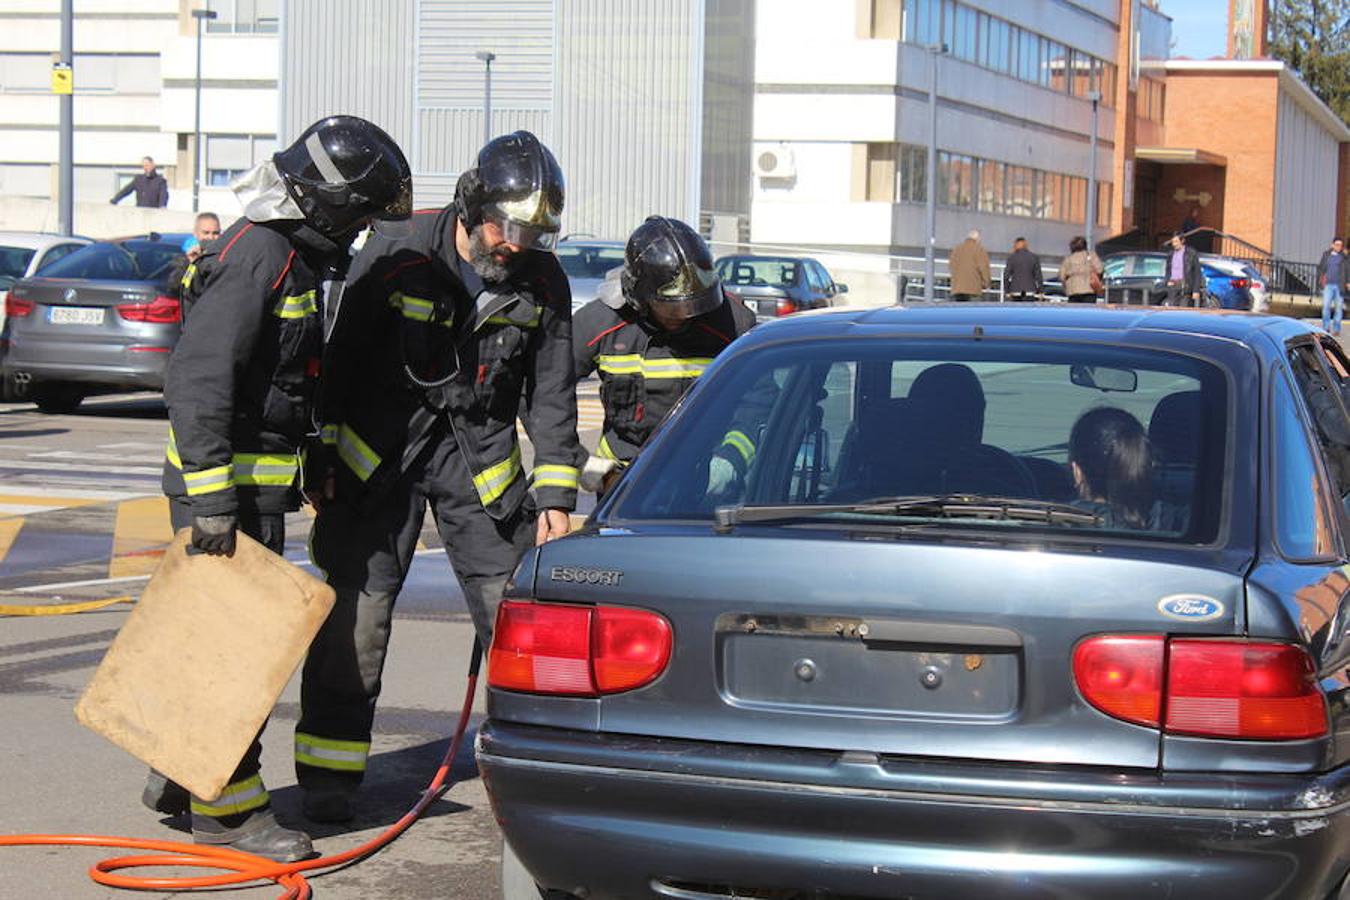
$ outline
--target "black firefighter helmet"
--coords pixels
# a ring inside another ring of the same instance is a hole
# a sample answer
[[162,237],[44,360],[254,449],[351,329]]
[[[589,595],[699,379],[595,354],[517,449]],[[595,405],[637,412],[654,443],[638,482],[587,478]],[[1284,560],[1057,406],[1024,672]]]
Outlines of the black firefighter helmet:
[[651,215],[632,234],[627,243],[621,281],[624,298],[642,313],[667,328],[677,328],[688,320],[717,309],[723,303],[723,290],[714,268],[710,249],[701,236],[687,224],[676,219]]
[[551,250],[556,244],[564,202],[565,186],[562,171],[552,153],[529,131],[522,130],[490,140],[479,152],[475,167],[463,173],[456,186],[456,201],[465,227],[470,230],[489,220],[500,227],[507,242],[529,249]]
[[291,196],[311,226],[330,237],[347,233],[371,219],[386,222],[406,221],[412,212],[412,184],[410,168],[398,144],[383,130],[363,118],[336,114],[312,124],[291,146],[275,154],[273,160]]

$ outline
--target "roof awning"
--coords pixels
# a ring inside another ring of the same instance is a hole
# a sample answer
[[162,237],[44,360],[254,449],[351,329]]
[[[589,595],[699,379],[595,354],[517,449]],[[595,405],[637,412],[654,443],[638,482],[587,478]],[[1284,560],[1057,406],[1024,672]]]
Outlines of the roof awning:
[[1227,161],[1225,156],[1196,148],[1144,147],[1137,147],[1135,154],[1137,159],[1166,164],[1216,165],[1226,167]]

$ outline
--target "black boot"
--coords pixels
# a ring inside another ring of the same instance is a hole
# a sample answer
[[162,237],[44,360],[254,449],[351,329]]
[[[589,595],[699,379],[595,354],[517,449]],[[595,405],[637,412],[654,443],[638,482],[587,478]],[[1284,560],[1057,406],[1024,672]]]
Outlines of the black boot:
[[180,815],[187,812],[189,808],[190,796],[188,791],[156,770],[150,769],[141,800],[148,809],[172,816]]
[[302,805],[303,815],[311,822],[328,824],[349,822],[354,818],[351,791],[343,788],[326,787],[305,790]]
[[311,839],[305,832],[283,828],[268,807],[243,815],[243,821],[235,822],[236,816],[220,819],[193,813],[192,831],[194,843],[228,847],[283,863],[301,861],[314,855]]

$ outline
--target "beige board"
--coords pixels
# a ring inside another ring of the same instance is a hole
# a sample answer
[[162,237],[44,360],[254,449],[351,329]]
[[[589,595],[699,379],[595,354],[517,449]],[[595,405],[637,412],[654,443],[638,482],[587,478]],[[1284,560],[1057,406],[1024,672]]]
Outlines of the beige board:
[[190,530],[179,532],[75,707],[78,721],[206,800],[217,799],[297,667],[334,603],[334,592],[326,584],[241,533],[232,557],[187,554]]

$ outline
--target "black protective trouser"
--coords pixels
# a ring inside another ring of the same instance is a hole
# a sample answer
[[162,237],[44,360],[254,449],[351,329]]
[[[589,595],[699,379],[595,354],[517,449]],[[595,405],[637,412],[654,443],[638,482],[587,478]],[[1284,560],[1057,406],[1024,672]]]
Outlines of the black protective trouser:
[[301,716],[296,731],[296,765],[298,782],[307,789],[354,790],[363,777],[370,744],[371,730],[391,629],[394,603],[409,569],[428,506],[461,587],[477,634],[486,648],[505,583],[536,536],[534,506],[530,500],[501,522],[490,517],[480,502],[462,453],[440,424],[438,433],[393,487],[373,504],[355,504],[340,497],[320,509],[311,538],[311,554],[337,595],[335,606],[312,644],[303,669]]
[[[235,827],[250,815],[267,808],[270,804],[267,792],[260,782],[251,781],[260,772],[261,728],[238,765],[220,799],[208,802],[193,796],[191,803],[194,830],[201,830],[203,825],[208,829],[227,829]],[[279,555],[283,553],[285,540],[284,515],[280,513],[252,513],[239,515],[239,530]],[[192,525],[193,513],[189,504],[178,498],[171,498],[170,507],[171,523],[175,533]]]

